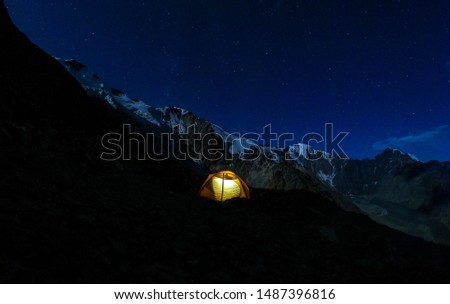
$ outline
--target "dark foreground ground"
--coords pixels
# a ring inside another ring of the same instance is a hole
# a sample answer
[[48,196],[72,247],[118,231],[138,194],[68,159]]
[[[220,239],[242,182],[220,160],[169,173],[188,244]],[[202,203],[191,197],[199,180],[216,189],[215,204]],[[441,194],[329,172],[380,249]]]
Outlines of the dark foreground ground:
[[99,101],[89,98],[75,80],[57,63],[34,45],[12,25],[0,0],[0,36],[2,40],[0,65],[0,283],[216,283],[335,283],[339,282],[426,283],[450,283],[450,249],[413,238],[374,223],[363,215],[345,212],[333,202],[307,191],[287,192],[253,190],[251,201],[235,201],[219,204],[198,198],[196,193],[203,179],[182,164],[170,162],[158,163],[148,161],[104,162],[99,160],[101,136],[107,132],[117,131],[128,118],[121,116]]
[[279,283],[394,282],[450,282],[450,248],[434,245],[373,223],[363,215],[345,212],[330,201],[307,191],[282,192],[254,190],[252,201],[238,200],[219,204],[198,198],[194,195],[202,180],[176,164],[127,162],[118,164],[96,164],[88,159],[80,160],[65,157],[69,154],[43,153],[37,159],[35,150],[30,156],[17,151],[1,162],[2,173],[6,167],[9,174],[0,176],[0,187],[5,190],[0,196],[0,283],[49,283],[186,283],[238,283],[275,282]]

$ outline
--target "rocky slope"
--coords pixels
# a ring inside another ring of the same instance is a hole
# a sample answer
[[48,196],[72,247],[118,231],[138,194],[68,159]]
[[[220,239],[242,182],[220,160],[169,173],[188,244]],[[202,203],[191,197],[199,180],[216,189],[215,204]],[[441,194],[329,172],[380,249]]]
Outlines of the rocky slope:
[[313,162],[304,162],[304,166],[311,172],[319,176],[323,175],[332,177],[326,181],[330,187],[352,199],[360,208],[364,212],[376,221],[404,232],[424,238],[435,242],[450,243],[450,190],[450,163],[433,161],[425,163],[419,161],[410,155],[394,149],[387,149],[373,159],[356,160],[352,159],[346,160],[335,159],[331,161],[320,160]]

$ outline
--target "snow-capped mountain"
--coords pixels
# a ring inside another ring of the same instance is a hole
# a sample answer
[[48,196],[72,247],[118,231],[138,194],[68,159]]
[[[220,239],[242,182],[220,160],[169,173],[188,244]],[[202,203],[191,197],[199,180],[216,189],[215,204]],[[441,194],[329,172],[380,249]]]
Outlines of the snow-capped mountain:
[[[373,159],[358,160],[335,157],[322,151],[316,151],[309,146],[299,143],[283,149],[259,145],[256,141],[243,137],[239,137],[208,121],[197,117],[190,111],[176,107],[155,108],[138,99],[128,97],[125,93],[110,86],[102,81],[100,77],[93,73],[84,65],[74,60],[57,59],[78,81],[89,95],[102,99],[117,110],[123,111],[148,124],[153,129],[162,130],[172,130],[186,140],[188,150],[199,152],[200,159],[194,161],[212,170],[230,169],[238,174],[252,187],[257,188],[283,190],[306,189],[328,195],[342,207],[347,210],[362,211],[378,222],[407,233],[437,242],[450,243],[450,168],[450,164],[435,162],[423,163],[413,156],[394,149],[387,149]],[[213,137],[224,143],[223,158],[211,160],[208,156],[207,147],[194,140],[194,132],[201,133],[202,136]],[[263,156],[248,162],[246,154]],[[317,153],[323,157],[318,158],[309,156]]]
[[179,126],[182,128],[180,132],[185,132],[183,121],[180,117],[192,115],[186,110],[175,107],[158,108],[150,106],[139,99],[128,97],[126,93],[112,87],[102,81],[100,77],[92,72],[83,64],[71,59],[65,60],[55,57],[78,81],[89,95],[105,100],[109,104],[116,109],[121,109],[134,116],[143,119],[150,124],[159,127],[163,126],[172,127]]
[[[302,161],[300,156],[312,150],[304,145],[297,145],[290,147],[288,151],[284,149],[265,147],[258,144],[253,140],[238,136],[204,119],[197,117],[189,111],[176,107],[155,108],[138,99],[129,97],[123,92],[110,86],[102,81],[100,77],[93,73],[84,65],[74,60],[65,60],[56,58],[78,81],[89,95],[102,99],[117,110],[123,111],[140,120],[144,120],[154,130],[165,131],[170,130],[187,140],[188,149],[199,155],[201,164],[212,170],[230,169],[242,176],[251,187],[258,188],[283,190],[306,189],[322,193],[328,193],[328,185],[324,183],[307,170],[299,165]],[[214,137],[223,144],[222,158],[212,160],[208,157],[209,149],[203,143],[208,141],[199,142],[193,140],[193,132],[200,133],[202,138]],[[350,210],[358,210],[351,202],[337,193],[331,193],[334,199],[344,208]],[[265,157],[259,157],[254,161],[245,161],[246,153],[254,154],[264,154]],[[288,161],[284,158],[289,157],[292,161]],[[199,163],[198,159],[193,160]]]

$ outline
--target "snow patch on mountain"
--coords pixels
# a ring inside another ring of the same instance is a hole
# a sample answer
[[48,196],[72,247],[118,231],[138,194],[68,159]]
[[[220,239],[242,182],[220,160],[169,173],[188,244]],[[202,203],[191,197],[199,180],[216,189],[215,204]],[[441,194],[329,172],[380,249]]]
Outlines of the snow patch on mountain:
[[231,154],[243,154],[246,150],[250,150],[253,147],[257,148],[260,152],[262,149],[262,147],[258,145],[256,141],[239,135],[238,133],[229,133],[219,126],[212,124],[212,127],[215,133],[222,138],[225,142],[229,144],[228,152]]
[[406,153],[406,155],[407,155],[412,159],[416,161],[420,162],[420,159],[418,158],[414,155],[410,153]]
[[308,151],[313,151],[311,146],[302,143],[298,143],[291,146],[289,146],[289,150],[291,153],[295,153],[298,157],[302,156],[306,158],[308,157]]
[[150,109],[155,109],[140,100],[128,97],[125,93],[118,90],[104,83],[100,78],[100,77],[93,73],[84,65],[72,59],[65,60],[60,58],[55,57],[56,60],[61,63],[82,86],[89,95],[97,97],[106,101],[110,105],[116,109],[121,106],[143,119],[156,126],[160,126],[163,122],[152,115]]
[[334,189],[335,188],[335,184],[334,186],[333,181],[336,175],[335,171],[334,170],[331,174],[327,174],[325,173],[321,170],[320,169],[317,175],[319,179],[327,185]]

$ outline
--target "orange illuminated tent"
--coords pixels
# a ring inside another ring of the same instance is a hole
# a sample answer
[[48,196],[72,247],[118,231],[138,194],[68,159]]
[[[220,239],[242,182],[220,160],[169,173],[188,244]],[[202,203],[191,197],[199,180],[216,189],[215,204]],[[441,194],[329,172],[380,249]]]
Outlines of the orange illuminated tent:
[[246,184],[238,175],[231,171],[221,171],[208,175],[208,176],[201,187],[198,193],[200,196],[220,202],[230,199],[235,198],[250,198],[250,190]]

